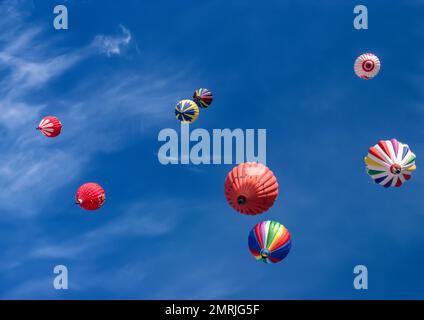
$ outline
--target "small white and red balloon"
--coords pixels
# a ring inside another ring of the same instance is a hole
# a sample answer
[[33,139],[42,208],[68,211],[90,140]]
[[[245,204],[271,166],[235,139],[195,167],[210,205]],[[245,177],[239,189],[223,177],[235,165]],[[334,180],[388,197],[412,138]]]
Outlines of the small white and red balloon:
[[106,197],[104,189],[97,183],[90,182],[84,184],[79,187],[76,193],[75,199],[75,203],[79,205],[83,209],[90,211],[94,211],[101,208],[105,204]]
[[373,78],[379,73],[381,66],[381,64],[379,58],[375,55],[371,53],[364,53],[357,58],[354,64],[354,70],[357,76],[362,79],[368,80]]
[[36,129],[40,131],[44,136],[51,138],[58,137],[56,136],[60,135],[62,129],[62,125],[60,121],[57,117],[53,116],[48,116],[43,118],[40,122],[40,123]]

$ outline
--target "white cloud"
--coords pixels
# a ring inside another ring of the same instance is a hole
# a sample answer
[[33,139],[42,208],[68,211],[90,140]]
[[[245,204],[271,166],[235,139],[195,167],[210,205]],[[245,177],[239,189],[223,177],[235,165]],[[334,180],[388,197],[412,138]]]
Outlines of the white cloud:
[[119,35],[114,36],[106,35],[97,35],[94,40],[93,44],[103,53],[104,53],[108,56],[116,55],[120,55],[123,50],[129,45],[132,39],[132,35],[130,31],[122,25],[119,25],[122,33]]
[[[151,238],[160,237],[172,232],[177,225],[177,221],[184,215],[184,209],[190,205],[174,199],[170,199],[165,201],[161,201],[137,202],[122,208],[118,217],[95,229],[58,244],[47,245],[44,243],[39,243],[33,250],[32,257],[41,258],[57,258],[78,259],[90,251],[92,258],[100,255],[109,248],[109,243],[114,242],[121,238]],[[162,212],[168,213],[159,218],[157,214]]]
[[[36,93],[48,88],[52,82],[76,68],[80,62],[97,57],[100,51],[108,55],[122,54],[122,50],[132,41],[131,32],[121,25],[122,34],[115,36],[102,35],[95,37],[95,41],[85,47],[68,49],[45,37],[41,26],[26,23],[23,15],[8,1],[8,10],[14,13],[1,19],[0,26],[11,26],[1,35],[0,48],[0,117],[0,131],[2,135],[2,143],[0,147],[0,185],[3,191],[0,197],[0,210],[6,211],[0,218],[4,218],[7,212],[13,212],[14,217],[35,215],[43,211],[44,206],[51,200],[49,192],[67,186],[80,177],[86,164],[99,152],[109,152],[125,148],[129,136],[141,137],[142,132],[163,122],[165,114],[172,114],[172,106],[175,102],[175,91],[179,89],[181,73],[166,75],[152,73],[148,76],[129,70],[114,70],[112,74],[86,74],[75,82],[74,86],[58,98],[45,97],[42,103],[34,103],[32,98]],[[55,139],[48,139],[38,134],[34,129],[45,113],[53,113],[61,118],[64,128],[61,136]]]
[[[173,71],[168,65],[166,72],[154,70],[142,74],[132,68],[109,71],[92,69],[89,73],[81,73],[80,63],[96,58],[99,54],[122,55],[132,40],[131,32],[122,26],[122,34],[114,36],[99,35],[89,45],[78,48],[67,48],[45,36],[42,26],[27,23],[17,7],[20,2],[6,1],[11,14],[6,16],[0,21],[0,25],[5,31],[0,34],[0,130],[2,137],[0,144],[0,220],[12,230],[3,254],[0,270],[12,278],[31,263],[46,263],[51,259],[68,259],[72,261],[89,255],[84,274],[90,281],[80,283],[81,287],[95,287],[104,282],[103,271],[96,270],[94,262],[108,252],[116,240],[128,238],[163,237],[173,232],[185,207],[180,203],[180,211],[175,209],[175,198],[168,201],[158,200],[156,206],[151,203],[137,203],[129,207],[123,207],[120,215],[116,218],[69,238],[43,232],[43,224],[48,215],[62,213],[62,203],[58,203],[57,195],[82,179],[85,172],[99,153],[107,153],[125,148],[131,140],[141,139],[144,132],[163,125],[164,121],[173,121],[173,109],[176,97],[182,97],[181,88],[188,84],[180,80],[186,76],[186,70]],[[50,289],[52,277],[35,279],[36,274],[18,280],[7,296],[12,297],[45,297],[38,291]],[[36,132],[35,128],[43,116],[54,113],[63,121],[63,132],[58,138],[48,139]],[[51,91],[55,81],[75,70],[80,70],[72,75],[82,74],[65,93],[55,92],[54,96],[44,93],[40,99],[38,92]],[[114,288],[125,286],[125,281],[132,280],[126,278],[106,283]],[[72,203],[74,195],[72,190],[66,197]],[[160,212],[167,212],[166,216],[157,217]],[[46,296],[55,296],[53,291]],[[128,282],[129,287],[135,285]]]
[[[146,262],[129,261],[124,265],[117,265],[112,268],[119,268],[120,278],[110,277],[111,270],[106,270],[102,267],[99,268],[96,262],[104,256],[109,254],[115,243],[130,239],[134,242],[164,237],[177,230],[183,218],[187,216],[187,207],[193,208],[192,204],[183,200],[172,198],[164,199],[153,199],[143,202],[137,202],[122,206],[119,211],[121,213],[112,219],[104,220],[104,224],[71,237],[64,236],[61,240],[55,236],[51,237],[48,232],[34,237],[34,230],[27,229],[22,231],[25,236],[33,238],[33,241],[20,243],[23,234],[13,234],[11,241],[15,243],[15,248],[6,250],[3,254],[3,259],[0,263],[0,270],[7,279],[13,278],[18,270],[23,270],[34,261],[49,264],[53,261],[59,261],[68,266],[72,276],[71,284],[73,292],[81,292],[88,291],[92,288],[103,288],[111,291],[124,288],[131,290],[138,289],[138,282],[147,275]],[[42,294],[35,290],[43,288],[43,294],[39,297],[44,298],[55,295],[52,285],[53,274],[49,277],[44,277],[39,279],[27,274],[4,298],[28,298]],[[129,250],[129,256],[137,257],[139,253]],[[168,212],[159,218],[157,213]],[[96,213],[101,215],[102,211]]]

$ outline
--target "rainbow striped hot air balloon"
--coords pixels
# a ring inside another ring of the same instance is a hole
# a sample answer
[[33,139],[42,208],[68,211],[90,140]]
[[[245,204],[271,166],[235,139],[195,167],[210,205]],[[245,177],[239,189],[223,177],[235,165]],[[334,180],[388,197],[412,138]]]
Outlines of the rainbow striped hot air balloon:
[[259,261],[267,263],[276,263],[281,261],[289,254],[291,247],[291,237],[289,231],[281,224],[275,221],[264,221],[257,224],[250,232],[248,240],[249,249],[253,256]]
[[212,102],[213,100],[213,96],[211,91],[205,88],[198,88],[194,93],[193,97],[193,101],[201,108],[208,108]]
[[414,153],[410,150],[409,146],[400,142],[395,139],[390,139],[392,140],[381,141],[377,144],[369,149],[369,153],[365,158],[365,162],[368,175],[374,180],[374,182],[385,187],[399,187],[407,180],[411,179],[411,174],[416,168],[415,161],[416,157]]
[[191,123],[195,121],[198,118],[199,114],[199,108],[196,103],[191,100],[182,100],[176,105],[175,114],[177,119],[182,122],[187,123]]

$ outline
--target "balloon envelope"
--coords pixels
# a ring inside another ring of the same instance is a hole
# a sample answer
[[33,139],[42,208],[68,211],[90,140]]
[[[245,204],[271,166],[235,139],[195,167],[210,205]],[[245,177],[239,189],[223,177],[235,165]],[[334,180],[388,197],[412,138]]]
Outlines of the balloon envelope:
[[39,126],[37,128],[41,133],[47,137],[51,138],[56,137],[61,133],[62,125],[60,121],[57,117],[52,116],[48,116],[43,118],[40,122]]
[[75,200],[78,205],[83,209],[91,211],[96,210],[103,206],[106,199],[105,191],[101,186],[96,183],[89,182],[79,187],[77,191]]
[[375,55],[371,53],[367,53],[360,55],[356,60],[354,64],[354,70],[357,76],[361,78],[362,79],[368,80],[375,77],[379,72],[380,70],[381,64],[379,58]]
[[191,100],[182,100],[176,105],[175,114],[177,119],[182,122],[187,123],[191,123],[195,121],[198,118],[199,114],[199,108],[196,103]]
[[248,242],[249,249],[253,256],[259,261],[267,263],[276,263],[281,261],[286,258],[291,248],[291,237],[289,231],[281,224],[275,221],[264,221],[257,224],[251,231],[249,235]]
[[277,180],[272,171],[268,169],[265,165],[258,163],[249,162],[245,163],[241,163],[230,171],[227,176],[224,187],[224,192],[229,205],[242,214],[254,215],[262,213],[268,210],[274,203],[278,195],[278,185]]
[[200,88],[195,91],[193,97],[193,101],[201,108],[208,108],[211,104],[213,100],[213,96],[210,90],[209,90],[205,88]]
[[395,139],[381,141],[369,149],[369,154],[364,158],[368,175],[374,180],[374,182],[385,187],[400,187],[405,181],[410,179],[412,173],[416,168],[415,161],[416,157],[414,153],[410,150],[409,146],[400,142]]

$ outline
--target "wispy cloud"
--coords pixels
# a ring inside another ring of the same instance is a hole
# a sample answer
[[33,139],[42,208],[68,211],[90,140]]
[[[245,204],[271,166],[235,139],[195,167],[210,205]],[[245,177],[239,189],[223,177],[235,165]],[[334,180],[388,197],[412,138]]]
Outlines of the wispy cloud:
[[120,55],[124,49],[128,47],[132,39],[132,35],[130,31],[124,26],[120,25],[121,34],[113,36],[107,35],[97,35],[94,40],[93,45],[98,48],[101,52],[106,54],[108,56],[116,55]]
[[[167,199],[153,199],[149,201],[132,203],[121,207],[115,218],[108,220],[94,228],[69,238],[65,236],[61,240],[55,235],[44,234],[38,237],[34,237],[35,230],[27,230],[26,235],[34,238],[33,242],[21,246],[15,245],[14,251],[6,250],[3,254],[3,261],[0,265],[0,271],[7,280],[13,279],[13,275],[35,261],[39,263],[45,261],[51,268],[51,273],[55,264],[64,263],[69,269],[71,279],[70,284],[72,291],[82,293],[101,288],[116,295],[118,291],[126,290],[123,294],[133,291],[137,292],[141,281],[151,273],[155,261],[139,260],[140,253],[131,251],[121,253],[134,258],[129,260],[117,258],[115,262],[105,270],[99,263],[104,256],[110,255],[111,247],[115,251],[122,250],[127,242],[133,243],[159,240],[167,237],[181,227],[180,224],[187,218],[188,208],[193,206],[188,202],[173,198]],[[59,296],[52,287],[54,275],[46,276],[47,269],[40,277],[28,276],[19,281],[3,298],[29,298],[35,295],[41,298],[54,298]],[[161,257],[156,252],[141,255]]]
[[[166,94],[181,74],[168,75],[163,79],[162,75],[142,75],[131,70],[114,70],[112,74],[86,74],[68,91],[58,96],[44,97],[42,102],[33,102],[37,92],[48,90],[51,84],[60,80],[63,75],[74,72],[82,62],[103,55],[107,56],[122,55],[132,40],[131,32],[124,25],[120,26],[121,33],[117,35],[98,35],[88,44],[79,48],[67,48],[47,38],[44,34],[44,25],[31,25],[30,29],[26,20],[27,15],[20,12],[20,3],[16,1],[7,1],[2,8],[12,13],[0,22],[8,30],[1,35],[0,48],[0,96],[0,130],[3,134],[0,171],[0,186],[5,190],[0,196],[0,208],[17,216],[35,215],[43,210],[43,206],[49,201],[49,191],[58,189],[70,183],[81,175],[85,166],[98,152],[108,152],[125,148],[129,136],[140,137],[142,132],[163,122],[164,116],[169,110],[165,107],[174,104],[175,99],[172,94]],[[62,135],[58,139],[50,140],[37,134],[34,129],[40,120],[47,113],[53,113],[61,118],[64,128]]]
[[[161,201],[139,202],[133,203],[120,209],[121,214],[116,218],[100,227],[58,244],[48,245],[41,243],[33,250],[32,257],[41,258],[57,258],[78,259],[89,251],[101,255],[108,247],[108,243],[114,242],[121,238],[152,238],[164,236],[176,228],[178,223],[184,215],[184,209],[189,205],[175,199],[170,199],[165,201]],[[157,216],[161,212],[167,212],[167,215]],[[179,208],[177,211],[175,207]]]
[[[13,229],[8,235],[8,245],[4,247],[0,264],[1,281],[9,284],[1,287],[4,298],[56,298],[59,294],[52,289],[53,274],[48,274],[56,263],[65,263],[70,266],[72,292],[88,292],[94,288],[118,292],[125,290],[138,294],[138,283],[155,272],[157,259],[147,262],[138,258],[152,254],[159,260],[162,254],[125,251],[127,243],[169,238],[196,208],[192,203],[170,197],[133,203],[127,206],[113,206],[120,213],[89,226],[85,224],[77,234],[61,233],[46,229],[43,223],[56,213],[51,206],[62,212],[56,196],[66,189],[70,203],[74,195],[69,186],[80,180],[99,153],[110,153],[127,147],[132,139],[142,139],[145,132],[163,125],[169,121],[174,121],[172,107],[181,94],[187,72],[180,68],[177,73],[168,65],[160,70],[152,68],[143,73],[131,67],[111,70],[96,70],[97,65],[113,56],[118,58],[130,51],[134,40],[131,31],[120,25],[120,33],[115,35],[97,35],[84,46],[68,48],[46,36],[44,26],[31,24],[31,29],[26,19],[27,13],[22,14],[17,1],[7,1],[10,15],[0,21],[0,26],[7,30],[0,35],[0,128],[3,138],[0,144],[0,206],[2,226]],[[50,113],[59,116],[64,126],[61,136],[55,139],[47,139],[36,132],[35,128],[41,118]],[[210,283],[193,291],[193,296],[222,296],[227,289],[223,280],[214,284]],[[125,257],[105,269],[99,263],[111,250],[122,251]],[[62,92],[53,88],[68,75],[75,77],[74,84]],[[42,272],[26,274],[26,266],[33,264],[45,268]],[[206,274],[202,273],[183,280],[193,285]],[[82,65],[98,58],[89,73],[84,71]],[[169,296],[173,295],[178,288],[169,288]],[[26,275],[17,280],[13,277],[22,274]],[[79,268],[73,268],[74,261]]]

